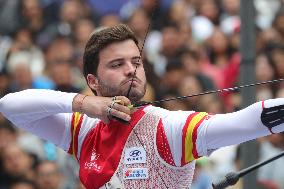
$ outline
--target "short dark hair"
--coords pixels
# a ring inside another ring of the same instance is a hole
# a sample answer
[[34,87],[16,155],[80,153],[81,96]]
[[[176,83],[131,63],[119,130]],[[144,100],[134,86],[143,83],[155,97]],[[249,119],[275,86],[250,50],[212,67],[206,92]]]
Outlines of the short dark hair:
[[112,43],[124,41],[130,39],[134,41],[139,49],[138,40],[131,29],[127,26],[123,24],[120,24],[113,27],[104,28],[99,30],[92,33],[91,36],[86,45],[85,50],[83,57],[83,73],[86,80],[88,74],[92,74],[96,75],[97,74],[97,70],[99,63],[99,52],[103,49],[105,48]]

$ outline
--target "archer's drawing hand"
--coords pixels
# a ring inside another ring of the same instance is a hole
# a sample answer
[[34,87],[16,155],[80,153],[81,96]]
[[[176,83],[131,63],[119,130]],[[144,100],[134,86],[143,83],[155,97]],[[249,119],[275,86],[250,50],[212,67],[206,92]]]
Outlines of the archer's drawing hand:
[[129,107],[131,103],[129,99],[123,96],[110,97],[92,96],[87,96],[79,94],[74,98],[73,103],[73,111],[76,112],[80,112],[86,114],[88,117],[97,118],[101,119],[104,123],[108,124],[111,118],[117,118],[127,122],[130,121],[131,117],[130,116],[131,112]]

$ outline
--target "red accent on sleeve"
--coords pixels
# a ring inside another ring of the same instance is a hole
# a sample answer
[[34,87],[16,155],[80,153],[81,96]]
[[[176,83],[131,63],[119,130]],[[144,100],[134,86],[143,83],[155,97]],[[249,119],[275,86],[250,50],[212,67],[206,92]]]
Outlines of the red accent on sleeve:
[[[272,128],[267,127],[271,134],[275,134],[272,130]],[[264,104],[264,99],[262,102],[262,109],[266,108],[265,107]]]
[[68,151],[67,152],[72,155],[73,153],[73,137],[74,127],[75,119],[75,115],[73,112],[72,116],[71,121],[70,133],[71,131],[71,139]]
[[264,106],[264,101],[262,101],[262,109],[266,108]]
[[187,130],[190,122],[194,116],[198,114],[198,112],[194,112],[196,113],[193,113],[189,115],[185,124],[183,128],[182,135],[182,153],[181,166],[186,165],[185,156],[185,139]]
[[78,151],[78,137],[80,130],[83,119],[83,115],[76,112],[77,113],[73,113],[71,123],[71,142],[68,151],[68,153],[75,156],[78,161],[77,153]]
[[73,141],[74,139],[74,147],[75,151],[73,153],[77,160],[79,161],[77,154],[79,153],[77,153],[78,151],[78,142],[79,134],[81,127],[83,118],[83,114],[82,116],[81,114],[80,119],[77,126],[75,131],[75,135]]
[[193,142],[193,150],[192,152],[195,159],[199,158],[200,156],[198,154],[196,147],[197,134],[198,128],[207,116],[204,116],[197,124],[194,129],[193,132],[192,140]]
[[157,128],[156,139],[157,149],[159,154],[164,161],[169,164],[175,166],[175,164],[173,158],[168,141],[165,133],[162,121],[160,120]]

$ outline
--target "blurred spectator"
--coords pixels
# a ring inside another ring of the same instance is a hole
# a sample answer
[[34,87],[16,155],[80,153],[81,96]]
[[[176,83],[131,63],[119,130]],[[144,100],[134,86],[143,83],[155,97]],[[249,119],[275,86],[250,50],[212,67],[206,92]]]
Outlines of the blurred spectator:
[[31,32],[27,29],[22,29],[18,30],[15,36],[15,38],[10,49],[9,56],[7,60],[7,64],[6,66],[9,72],[10,67],[12,67],[17,64],[24,62],[29,66],[31,71],[32,71],[32,75],[36,77],[41,75],[42,74],[45,67],[44,56],[40,48],[34,44],[32,39]]
[[9,93],[10,93],[10,81],[9,74],[4,72],[5,71],[1,72],[0,73],[0,98]]
[[170,23],[174,23],[178,25],[187,25],[192,16],[193,16],[194,12],[194,11],[191,6],[184,1],[174,1],[172,5],[169,10],[169,17],[167,22]]
[[273,65],[275,68],[275,72],[276,78],[283,78],[284,76],[284,63],[283,65],[284,57],[284,45],[282,44],[278,44],[272,49],[271,54],[271,58]]
[[[268,56],[265,54],[258,54],[256,58],[255,65],[256,63],[256,79],[259,83],[260,82],[271,80],[273,79],[275,73],[271,63],[270,62]],[[263,87],[268,87],[266,86],[260,86]]]
[[214,26],[212,22],[207,18],[203,16],[194,16],[191,21],[192,35],[194,40],[199,43],[202,43],[208,39],[212,34],[214,30]]
[[205,170],[203,167],[202,163],[201,162],[200,164],[201,160],[197,160],[197,161],[193,178],[192,186],[191,184],[190,188],[193,189],[207,189],[211,188],[212,184],[212,182],[210,176]]
[[222,7],[222,12],[220,16],[220,27],[223,32],[227,35],[231,35],[235,32],[239,31],[240,29],[240,19],[239,15],[240,5],[240,0],[222,0],[221,9]]
[[74,81],[72,75],[72,70],[71,63],[69,62],[59,62],[52,65],[50,73],[51,77],[55,84],[55,90],[57,90],[65,92],[75,92],[79,93],[81,90],[77,88],[73,85]]
[[58,37],[54,39],[47,48],[45,53],[46,67],[46,72],[48,73],[54,63],[61,62],[72,62],[72,64],[75,57],[75,50],[70,38],[64,37]]
[[[211,175],[211,180],[213,180],[213,184],[221,180],[220,179],[224,178],[227,173],[232,172],[240,171],[241,167],[241,153],[240,146],[234,145],[233,146],[229,146],[224,148],[219,149],[211,154],[209,158],[208,156],[208,160],[210,163],[208,168],[208,166],[205,168],[209,169],[210,177]],[[242,179],[240,179],[235,185],[227,187],[229,188],[227,189],[243,189],[242,184]]]
[[222,68],[226,66],[232,54],[233,53],[229,43],[228,39],[224,34],[219,28],[216,28],[211,36],[208,41],[208,53],[209,59],[211,64],[215,65],[220,68]]
[[0,33],[0,72],[4,72],[5,70],[7,56],[8,56],[10,48],[11,48],[12,43],[12,39],[8,36],[2,36]]
[[36,168],[36,184],[38,189],[63,189],[64,187],[64,180],[63,176],[60,172],[58,165],[54,162],[48,161],[43,161],[39,163]]
[[40,1],[41,0],[23,0],[21,1],[22,9],[22,26],[30,31],[32,38],[35,43],[41,47],[45,47],[49,42],[51,40],[57,35],[57,31],[55,23],[49,23],[45,16],[43,7],[41,6]]
[[7,35],[14,33],[19,27],[20,26],[20,22],[19,21],[21,16],[18,13],[21,7],[20,6],[20,0],[11,0],[9,1],[5,0],[1,0],[0,3],[0,34]]
[[[53,88],[53,84],[50,80],[45,77],[41,76],[37,77],[36,76],[32,74],[32,72],[30,64],[32,60],[31,54],[27,52],[22,51],[22,52],[15,53],[9,58],[8,67],[9,74],[10,74],[12,79],[10,89],[14,92],[26,89],[33,88],[44,88],[48,89]],[[35,60],[35,64],[37,64],[36,62]]]
[[226,112],[225,109],[224,105],[221,100],[217,95],[211,94],[209,95],[205,95],[200,97],[199,106],[200,110],[206,112],[210,113],[211,114],[219,114],[225,112]]
[[284,98],[284,88],[281,88],[276,91],[276,96],[279,97]]
[[[162,107],[172,111],[184,110],[188,110],[188,107],[187,106],[183,101],[179,100],[175,100],[173,101],[167,101],[162,103]],[[174,98],[179,95],[177,91],[169,91],[163,96],[161,96],[161,99],[167,99]]]
[[254,0],[254,4],[256,9],[257,15],[256,22],[259,27],[263,29],[267,29],[271,26],[272,22],[275,17],[275,12],[276,14],[281,6],[281,1],[277,0]]
[[65,0],[62,5],[60,11],[60,21],[57,25],[58,30],[60,35],[67,36],[71,37],[73,34],[73,30],[74,32],[77,22],[81,19],[90,18],[91,16],[87,6],[84,1],[70,0]]
[[25,150],[31,154],[35,154],[39,161],[52,161],[56,162],[57,166],[59,167],[60,171],[64,176],[65,180],[64,185],[64,187],[71,188],[73,188],[77,183],[79,166],[74,158],[65,153],[62,149],[58,148],[53,144],[49,142],[47,142],[37,137],[36,136],[26,132],[22,131],[18,132],[18,141]]
[[281,34],[274,28],[269,28],[269,29],[258,32],[258,34],[256,34],[260,37],[257,37],[256,44],[256,48],[257,52],[268,51],[274,46],[274,44],[280,43],[278,42],[282,40],[281,38]]
[[[273,67],[269,60],[268,56],[265,54],[258,54],[256,58],[255,64],[256,74],[256,78],[257,82],[262,82],[275,79],[274,78],[275,72]],[[273,96],[275,91],[275,86],[273,85],[261,85],[256,87],[256,99],[257,101],[269,99],[274,97]]]
[[[2,121],[1,119],[0,124],[0,154],[2,154],[3,151],[9,144],[14,143],[17,141],[17,132],[16,128],[13,127],[12,123],[5,119],[5,120]],[[1,155],[0,156],[1,158]]]
[[221,2],[221,6],[222,12],[221,19],[223,19],[230,16],[234,16],[239,15],[240,5],[240,0],[222,0]]
[[40,0],[41,7],[44,9],[45,21],[46,19],[47,23],[54,23],[58,21],[59,19],[59,13],[60,7],[65,0]]
[[[150,19],[144,10],[140,8],[139,8],[134,12],[133,13],[128,20],[128,24],[129,26],[133,31],[139,40],[139,44],[142,45],[144,40],[145,39],[147,30],[150,22]],[[147,34],[148,36],[149,34],[149,33]]]
[[24,179],[16,179],[16,180],[11,183],[13,184],[10,184],[9,189],[36,189],[36,185],[35,184],[32,180]]
[[120,23],[120,19],[118,15],[112,14],[106,14],[108,15],[104,15],[100,20],[100,25],[103,27],[109,27],[117,25]]
[[168,14],[168,6],[163,6],[163,2],[166,2],[166,0],[154,0],[156,1],[150,0],[145,0],[133,1],[129,0],[129,4],[126,4],[124,8],[123,6],[121,9],[121,15],[123,19],[128,19],[131,14],[132,16],[133,12],[135,12],[137,8],[141,8],[145,11],[149,18],[151,18],[151,26],[153,30],[160,30],[167,24]]
[[74,39],[77,53],[83,53],[85,46],[86,43],[89,38],[90,34],[94,31],[95,27],[94,23],[91,20],[87,19],[80,19],[76,24],[74,32]]
[[200,0],[197,5],[196,9],[197,11],[197,15],[203,16],[209,19],[214,25],[218,25],[219,23],[220,10],[220,6],[218,6],[217,1],[213,0]]
[[198,53],[190,50],[185,50],[181,55],[181,63],[187,75],[191,75],[197,77],[197,78],[201,83],[202,86],[204,90],[211,90],[215,89],[215,87],[211,79],[204,74],[202,73],[201,66],[201,61],[199,56]]
[[[284,166],[284,162],[283,158],[280,158],[258,169],[258,178],[260,182],[265,188],[270,189],[279,189],[284,188],[284,183],[283,181],[284,177],[283,172]],[[263,161],[268,159],[282,152],[284,148],[284,134],[282,133],[278,133],[280,134],[276,134],[269,136],[265,137],[265,140],[261,143],[260,154],[260,161]]]
[[179,85],[181,81],[186,75],[186,73],[183,68],[180,62],[176,61],[172,61],[167,65],[165,74],[161,77],[160,88],[158,96],[162,96],[166,95],[169,91],[175,91]]
[[[203,91],[203,90],[202,86],[199,80],[194,76],[191,76],[189,75],[185,77],[179,82],[178,89],[178,91],[181,96],[183,96],[197,94]],[[186,103],[188,107],[188,110],[201,111],[199,106],[200,104],[201,96],[196,96],[188,98],[186,98],[184,103]]]
[[78,183],[78,184],[75,189],[85,189],[85,188],[82,183]]
[[281,43],[283,43],[284,41],[284,27],[282,23],[283,23],[284,19],[284,8],[283,3],[282,1],[282,5],[281,7],[277,13],[273,21],[273,27],[278,31],[281,36]]
[[84,78],[83,76],[82,78],[83,60],[83,52],[85,48],[85,45],[91,33],[95,30],[95,26],[91,19],[80,19],[76,24],[76,25],[74,33],[74,57],[72,60],[75,64],[70,66],[72,66],[72,72],[73,82],[75,86],[82,89],[87,88],[86,82]]
[[3,169],[2,168],[3,174],[3,178],[0,180],[4,181],[1,183],[2,187],[8,186],[8,185],[12,183],[14,179],[20,179],[20,178],[33,180],[35,178],[35,174],[33,168],[35,161],[34,157],[29,154],[21,147],[16,143],[11,143],[5,147],[1,154],[2,159],[2,163]]
[[180,41],[178,28],[174,25],[170,25],[165,27],[164,27],[162,31],[161,45],[158,54],[156,55],[154,60],[152,60],[154,65],[154,69],[156,74],[161,77],[164,73],[165,75],[167,65],[172,61],[173,62],[177,60],[179,55],[183,48],[182,43],[182,41]]

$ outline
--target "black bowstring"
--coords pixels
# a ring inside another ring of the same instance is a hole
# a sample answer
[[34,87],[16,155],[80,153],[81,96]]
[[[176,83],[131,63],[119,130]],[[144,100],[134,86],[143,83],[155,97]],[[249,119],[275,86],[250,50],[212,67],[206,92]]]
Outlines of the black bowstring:
[[[143,52],[146,40],[147,37],[151,26],[151,20],[149,20],[149,24],[148,24],[145,36],[143,40],[142,46],[140,52],[140,56],[139,61],[142,61]],[[126,97],[129,98],[130,92],[132,88],[135,76],[136,76],[136,72],[137,72],[138,65],[137,64],[134,72],[134,73],[132,77],[131,83],[127,93]],[[151,17],[152,18],[154,14],[154,12],[152,12]],[[156,5],[157,7],[157,2]]]
[[233,87],[221,89],[214,90],[203,92],[196,94],[194,94],[183,96],[174,97],[160,100],[158,100],[150,102],[138,102],[133,104],[133,107],[140,107],[145,106],[151,104],[158,104],[169,101],[184,99],[193,97],[205,95],[210,94],[226,92],[236,91],[236,90],[248,87],[256,86],[260,85],[276,83],[279,82],[284,81],[284,79],[281,78],[279,79],[272,80],[261,82],[249,84]]
[[[143,40],[142,46],[140,52],[140,56],[139,61],[142,61],[143,52],[146,40],[147,37],[151,26],[151,20],[149,20],[149,22],[146,32],[145,36]],[[131,83],[128,90],[126,97],[129,98],[130,93],[133,85],[134,79],[136,76],[136,74],[138,66],[137,64],[133,75],[131,81]],[[133,131],[138,140],[140,144],[146,152],[146,150],[144,144],[142,142],[139,137],[134,128],[133,127]],[[157,171],[157,172],[163,183],[166,188],[168,189],[168,187],[165,182],[161,175],[160,174],[158,170]],[[154,11],[153,11],[150,17],[151,18],[153,17],[154,13]],[[157,5],[157,1],[155,5],[156,7]]]
[[137,64],[133,75],[131,81],[131,83],[128,90],[126,97],[129,98],[130,92],[132,88],[135,76],[136,76],[136,72],[138,67]]

